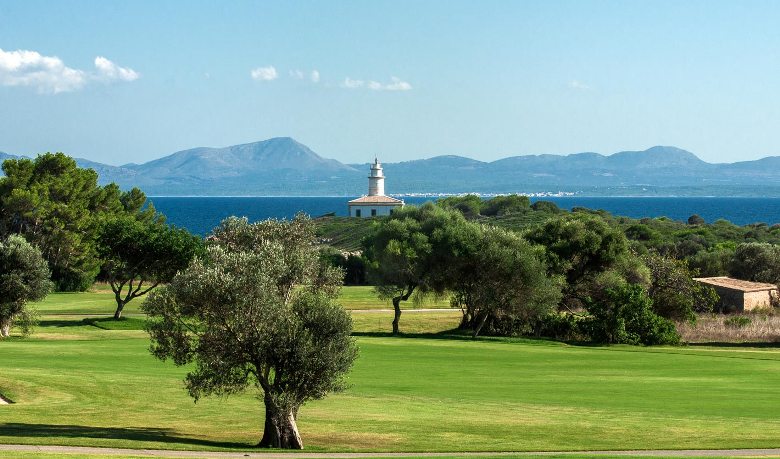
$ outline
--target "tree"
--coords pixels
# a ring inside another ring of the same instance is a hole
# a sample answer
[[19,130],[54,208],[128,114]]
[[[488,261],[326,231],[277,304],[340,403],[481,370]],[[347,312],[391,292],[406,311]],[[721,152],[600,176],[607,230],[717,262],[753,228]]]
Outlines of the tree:
[[272,220],[251,224],[245,219],[230,218],[224,221],[213,233],[204,258],[196,258],[166,286],[152,292],[142,307],[149,316],[148,329],[152,341],[151,352],[161,360],[172,359],[176,365],[195,364],[184,380],[189,393],[195,400],[208,395],[228,395],[252,389],[262,396],[265,407],[264,434],[258,446],[299,449],[304,447],[296,425],[299,408],[308,401],[321,398],[345,387],[344,377],[357,355],[357,349],[351,336],[351,318],[345,310],[335,303],[342,273],[321,262],[315,242],[312,224],[307,218],[297,217],[289,222]]
[[630,255],[626,238],[620,229],[612,227],[600,217],[581,213],[553,217],[540,226],[530,230],[526,236],[531,242],[542,245],[546,248],[548,266],[551,275],[563,275],[567,283],[564,292],[564,302],[574,301],[580,302],[594,294],[594,281],[597,275],[613,268]]
[[474,194],[466,194],[468,195],[457,196],[453,196],[437,199],[437,205],[447,209],[457,210],[462,213],[465,217],[470,218],[478,217],[483,203],[482,198]]
[[780,246],[764,243],[744,243],[738,245],[731,261],[728,266],[729,273],[733,276],[740,279],[758,282],[780,284]]
[[49,278],[50,274],[47,265],[40,252],[22,237],[17,235],[11,235],[5,240],[0,242],[0,338],[9,337],[11,326],[16,322],[21,325],[23,334],[29,333],[35,321],[35,313],[27,306],[27,302],[43,300],[53,286]]
[[706,224],[706,222],[702,217],[697,214],[693,214],[688,218],[687,223],[689,225],[702,225]]
[[400,334],[401,302],[406,301],[416,292],[423,294],[440,291],[441,282],[436,282],[435,278],[442,275],[441,271],[444,265],[435,261],[433,257],[437,249],[432,238],[446,227],[466,223],[463,215],[459,212],[427,203],[420,207],[407,207],[398,210],[381,222],[364,242],[364,253],[369,262],[369,277],[375,285],[375,289],[381,299],[391,299],[394,309],[393,334]]
[[530,244],[518,235],[499,228],[475,226],[479,230],[473,253],[459,252],[451,264],[463,266],[450,281],[454,304],[462,308],[465,321],[472,330],[472,336],[477,337],[489,319],[511,323],[534,324],[553,310],[561,299],[561,286],[557,279],[547,277],[543,260],[544,248]]
[[123,193],[114,183],[102,187],[97,184],[98,175],[94,170],[79,168],[73,159],[61,153],[48,153],[33,159],[6,160],[2,165],[6,177],[0,178],[0,238],[13,234],[21,234],[32,244],[39,248],[48,264],[57,290],[65,291],[84,290],[90,287],[99,271],[100,263],[95,243],[99,223],[104,216],[125,213],[139,214],[149,219],[155,214],[152,206],[142,210],[145,200],[143,193],[136,189]]
[[674,320],[683,320],[691,322],[696,321],[696,313],[711,312],[718,299],[717,295],[713,289],[694,280],[696,273],[689,269],[687,262],[667,257],[654,253],[649,253],[641,258],[650,270],[651,278],[648,294],[652,302],[654,311],[662,317]]
[[185,230],[166,225],[151,218],[138,218],[133,215],[121,215],[106,219],[99,227],[97,241],[98,252],[103,262],[102,272],[114,293],[117,305],[114,315],[114,319],[119,319],[126,304],[135,298],[143,296],[163,282],[169,282],[178,271],[185,268],[193,257],[203,252],[201,239],[192,235]]
[[480,213],[484,216],[499,216],[514,213],[520,213],[530,211],[530,200],[528,196],[513,194],[509,195],[497,196],[481,203]]

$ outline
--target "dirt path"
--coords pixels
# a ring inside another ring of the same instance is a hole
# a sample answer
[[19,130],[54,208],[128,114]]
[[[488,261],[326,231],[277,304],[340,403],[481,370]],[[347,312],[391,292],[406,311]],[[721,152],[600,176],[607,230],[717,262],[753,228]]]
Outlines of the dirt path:
[[760,449],[685,450],[581,451],[553,452],[442,452],[400,453],[396,452],[374,453],[317,453],[295,452],[286,453],[274,452],[213,452],[160,450],[59,446],[13,445],[0,445],[0,452],[61,453],[80,455],[128,455],[146,457],[189,458],[242,458],[287,459],[293,458],[306,459],[349,459],[372,458],[439,457],[523,456],[532,457],[557,455],[620,456],[679,456],[702,457],[724,456],[733,457],[780,457],[780,448]]

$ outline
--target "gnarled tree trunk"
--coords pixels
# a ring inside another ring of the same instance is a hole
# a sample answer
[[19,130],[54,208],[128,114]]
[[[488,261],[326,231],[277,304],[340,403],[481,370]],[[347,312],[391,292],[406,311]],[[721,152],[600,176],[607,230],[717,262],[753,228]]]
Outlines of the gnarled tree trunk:
[[266,414],[263,437],[258,444],[258,447],[287,449],[303,449],[303,444],[297,427],[296,418],[296,414],[294,410],[284,410],[280,409],[266,396],[265,401]]

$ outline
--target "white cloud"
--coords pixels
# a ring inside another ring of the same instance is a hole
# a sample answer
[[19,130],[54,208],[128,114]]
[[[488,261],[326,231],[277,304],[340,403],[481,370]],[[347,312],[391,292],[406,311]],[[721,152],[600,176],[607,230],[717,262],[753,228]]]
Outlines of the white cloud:
[[385,85],[384,90],[393,91],[407,91],[412,89],[411,84],[396,77],[391,77],[391,83]]
[[278,76],[276,69],[272,65],[267,67],[260,67],[256,68],[251,71],[251,76],[254,80],[261,81],[268,81],[275,80]]
[[291,77],[298,80],[302,80],[305,76],[304,72],[300,70],[291,70],[289,73]]
[[349,89],[355,89],[360,88],[364,86],[364,81],[360,80],[354,80],[348,77],[347,76],[342,84],[342,87]]
[[104,57],[96,57],[94,62],[96,70],[92,72],[71,68],[65,65],[61,59],[55,56],[44,56],[37,52],[27,50],[5,51],[0,48],[0,85],[7,86],[21,86],[34,87],[41,93],[58,93],[79,90],[91,81],[99,81],[108,82],[117,80],[124,81],[134,81],[141,76],[132,69],[120,67]]
[[367,81],[359,80],[354,80],[348,77],[347,76],[341,86],[348,89],[356,89],[365,87],[365,88],[376,91],[407,91],[412,89],[411,84],[396,77],[391,77],[390,83],[384,84],[380,82],[371,80]]
[[318,83],[320,80],[320,74],[318,70],[313,70],[310,75],[310,78],[313,83]]
[[572,89],[584,91],[591,90],[592,88],[588,85],[584,83],[577,80],[574,80],[570,81],[568,86]]
[[107,80],[114,80],[129,81],[127,82],[137,80],[141,75],[132,69],[121,67],[104,57],[99,56],[95,58],[94,63],[99,76]]

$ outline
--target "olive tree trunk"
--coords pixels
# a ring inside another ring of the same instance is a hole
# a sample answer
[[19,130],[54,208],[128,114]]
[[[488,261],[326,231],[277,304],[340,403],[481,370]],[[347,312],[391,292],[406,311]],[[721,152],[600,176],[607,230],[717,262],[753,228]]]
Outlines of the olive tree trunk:
[[7,319],[0,319],[0,338],[4,338],[10,336],[11,321]]
[[263,437],[258,444],[258,447],[286,449],[303,449],[303,444],[298,429],[296,421],[296,414],[294,410],[282,410],[275,406],[267,397],[265,403],[266,413]]

